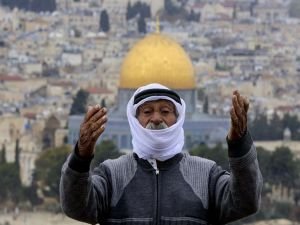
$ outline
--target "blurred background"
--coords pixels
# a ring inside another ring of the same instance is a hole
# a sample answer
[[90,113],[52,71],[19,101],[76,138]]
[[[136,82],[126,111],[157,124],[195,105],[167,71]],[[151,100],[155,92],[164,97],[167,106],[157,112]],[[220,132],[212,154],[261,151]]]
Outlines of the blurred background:
[[[136,88],[149,82],[160,82],[178,91],[187,103],[187,114],[185,128],[185,150],[192,154],[212,159],[221,165],[224,169],[228,169],[226,136],[229,125],[229,115],[232,91],[237,89],[250,100],[248,127],[257,147],[259,160],[264,180],[261,210],[257,214],[232,224],[300,224],[300,47],[300,0],[108,0],[0,0],[0,225],[43,224],[82,224],[64,216],[60,209],[58,188],[61,166],[77,141],[79,126],[88,105],[99,104],[108,108],[109,121],[105,133],[97,143],[95,158],[92,167],[108,158],[115,158],[131,151],[131,139],[125,113],[127,101]],[[159,72],[153,65],[160,62]]]

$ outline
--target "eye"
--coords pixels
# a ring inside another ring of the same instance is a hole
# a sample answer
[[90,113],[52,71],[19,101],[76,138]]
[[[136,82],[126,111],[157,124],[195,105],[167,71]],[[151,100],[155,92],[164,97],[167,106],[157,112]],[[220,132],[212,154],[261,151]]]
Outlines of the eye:
[[171,111],[170,109],[162,109],[161,112],[163,115],[166,115],[172,112]]
[[147,115],[151,114],[152,110],[150,109],[146,109],[148,108],[142,110],[143,115],[144,114]]

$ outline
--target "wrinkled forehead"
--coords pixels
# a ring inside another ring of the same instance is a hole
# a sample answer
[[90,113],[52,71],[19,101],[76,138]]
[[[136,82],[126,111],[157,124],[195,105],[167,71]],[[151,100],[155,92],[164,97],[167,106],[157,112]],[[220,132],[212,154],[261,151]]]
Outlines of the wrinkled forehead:
[[176,108],[175,104],[171,101],[166,99],[157,99],[159,100],[155,100],[147,101],[142,104],[138,106],[137,110],[142,109],[140,108],[151,107],[159,106],[162,107],[169,107],[173,109],[174,111]]

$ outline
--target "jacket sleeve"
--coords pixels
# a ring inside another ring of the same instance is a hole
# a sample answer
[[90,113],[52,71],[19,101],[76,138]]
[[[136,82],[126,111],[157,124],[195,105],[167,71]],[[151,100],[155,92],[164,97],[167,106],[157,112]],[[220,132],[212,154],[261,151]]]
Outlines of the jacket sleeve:
[[210,205],[209,209],[210,213],[210,219],[212,224],[225,224],[252,214],[256,212],[259,208],[262,185],[262,178],[258,163],[256,150],[249,132],[248,132],[239,140],[234,142],[227,140],[228,146],[230,173],[217,166],[213,166],[210,173],[209,189],[210,195]]
[[74,219],[84,222],[95,224],[99,222],[109,207],[111,195],[110,175],[108,169],[101,163],[92,173],[90,170],[90,165],[92,158],[88,159],[81,159],[76,153],[76,146],[74,151],[63,165],[60,183],[60,200],[62,209],[66,215]]

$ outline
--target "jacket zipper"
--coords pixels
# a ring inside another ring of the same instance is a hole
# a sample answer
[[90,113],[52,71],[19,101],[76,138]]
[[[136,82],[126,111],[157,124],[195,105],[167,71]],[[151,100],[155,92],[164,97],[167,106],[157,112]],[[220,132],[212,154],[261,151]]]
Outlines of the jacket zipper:
[[152,159],[150,160],[148,160],[152,166],[154,170],[156,182],[156,190],[155,203],[156,201],[155,207],[156,205],[155,211],[155,215],[154,220],[155,220],[153,224],[155,225],[159,225],[159,206],[158,208],[159,204],[159,178],[158,176],[160,171],[159,170],[157,166],[157,164],[156,160]]
[[159,179],[158,174],[159,176],[159,171],[157,167],[156,167],[155,171],[156,177],[156,190],[157,188],[156,195],[156,223],[154,224],[159,225]]

